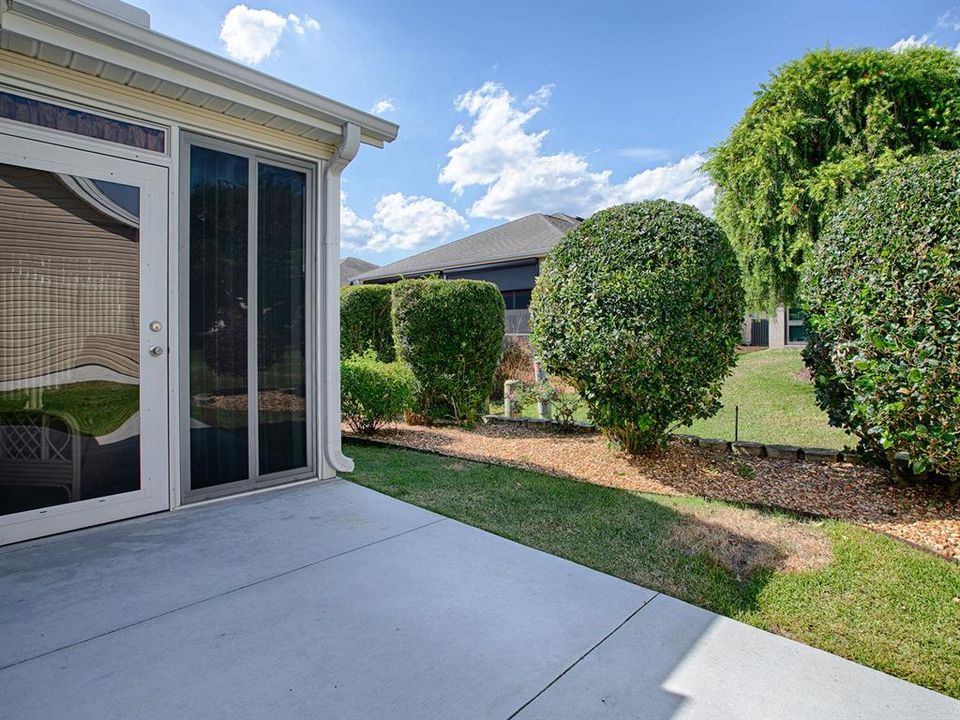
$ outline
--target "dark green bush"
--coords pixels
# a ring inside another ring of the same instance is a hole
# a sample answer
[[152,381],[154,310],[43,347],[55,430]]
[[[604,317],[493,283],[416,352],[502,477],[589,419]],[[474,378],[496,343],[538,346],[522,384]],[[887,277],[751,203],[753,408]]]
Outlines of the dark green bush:
[[597,213],[572,231],[552,250],[542,266],[531,305],[532,341],[548,371],[570,382],[586,402],[594,422],[629,453],[642,452],[663,443],[670,427],[713,415],[718,409],[722,382],[732,369],[745,308],[736,256],[719,226],[691,206],[659,200],[613,207]]
[[393,322],[398,358],[410,365],[417,382],[413,411],[430,422],[448,418],[461,423],[473,422],[484,412],[501,352],[505,307],[500,291],[491,283],[466,280],[401,280],[393,289]]
[[345,358],[364,353],[368,349],[372,348],[382,362],[392,362],[396,359],[392,329],[391,310],[391,297],[392,285],[371,284],[341,287],[340,314],[341,342],[341,357]]
[[355,355],[341,361],[341,415],[356,433],[371,434],[384,424],[398,417],[411,406],[414,379],[409,369],[402,362],[384,363],[378,360],[375,352],[369,349],[360,355]]
[[804,357],[814,376],[818,404],[826,410],[832,422],[859,436],[864,450],[885,456],[897,472],[896,454],[906,453],[913,474],[935,472],[960,481],[960,153],[952,152],[912,159],[849,197],[834,216],[807,269],[803,285],[811,340]]

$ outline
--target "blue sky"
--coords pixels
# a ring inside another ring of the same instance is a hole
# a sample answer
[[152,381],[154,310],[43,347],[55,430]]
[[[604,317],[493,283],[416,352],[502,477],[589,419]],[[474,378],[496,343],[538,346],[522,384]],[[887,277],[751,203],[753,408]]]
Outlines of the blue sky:
[[896,2],[584,2],[352,2],[132,0],[150,12],[154,29],[364,110],[374,110],[401,125],[399,139],[383,150],[364,147],[344,175],[343,252],[382,264],[534,211],[585,215],[617,202],[663,197],[689,202],[710,213],[713,189],[697,169],[709,148],[724,138],[771,71],[808,50],[824,47],[885,47],[932,43],[960,50],[960,5],[957,0]]

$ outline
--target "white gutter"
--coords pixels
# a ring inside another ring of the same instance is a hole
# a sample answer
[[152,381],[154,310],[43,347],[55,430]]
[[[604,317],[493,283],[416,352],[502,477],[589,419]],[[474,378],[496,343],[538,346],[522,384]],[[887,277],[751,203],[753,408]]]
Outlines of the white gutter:
[[339,279],[340,213],[340,181],[343,170],[356,155],[360,145],[360,127],[348,122],[343,127],[343,140],[331,159],[327,162],[324,173],[321,219],[323,223],[323,252],[318,254],[318,277],[325,277],[325,295],[317,298],[322,302],[318,337],[323,344],[323,375],[318,407],[322,409],[320,434],[323,444],[325,461],[334,472],[351,472],[354,468],[354,462],[343,454],[341,442],[340,360]]
[[345,122],[360,127],[362,141],[378,147],[396,138],[398,128],[396,124],[166,36],[134,22],[98,10],[86,4],[61,0],[0,0],[0,30],[40,42],[153,78],[156,88],[147,91],[164,94],[163,82],[175,86],[168,89],[176,100],[187,89],[210,95],[221,100],[221,109],[235,103],[294,121],[327,133],[336,133]]

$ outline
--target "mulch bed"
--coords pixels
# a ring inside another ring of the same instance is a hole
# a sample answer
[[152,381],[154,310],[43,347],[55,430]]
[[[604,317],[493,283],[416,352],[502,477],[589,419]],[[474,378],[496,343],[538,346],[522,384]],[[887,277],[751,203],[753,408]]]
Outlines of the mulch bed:
[[481,426],[471,430],[449,427],[414,427],[397,424],[384,427],[373,439],[400,446],[481,461],[492,462],[603,485],[642,492],[672,495],[689,495],[775,507],[847,521],[905,540],[955,561],[960,561],[960,499],[950,499],[930,489],[893,486],[887,471],[843,463],[827,464],[719,455],[686,443],[673,442],[664,450],[638,459],[610,449],[601,435],[560,435],[554,430],[521,425],[500,424]]

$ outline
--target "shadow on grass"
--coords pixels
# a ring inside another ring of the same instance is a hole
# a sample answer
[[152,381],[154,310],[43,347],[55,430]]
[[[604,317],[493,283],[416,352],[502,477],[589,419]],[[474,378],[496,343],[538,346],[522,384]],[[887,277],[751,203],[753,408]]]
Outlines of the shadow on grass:
[[782,549],[711,523],[703,532],[676,532],[679,527],[703,522],[690,511],[706,502],[693,498],[651,498],[628,491],[520,470],[403,449],[388,453],[378,452],[375,444],[346,439],[358,469],[348,476],[352,481],[521,543],[727,615],[735,615],[756,609],[758,596],[773,573],[764,567],[742,578],[716,561],[709,552],[684,544],[684,539],[708,534],[730,557],[747,559],[762,555],[772,567],[786,559]]
[[920,528],[919,521],[956,521],[960,516],[960,498],[952,497],[934,485],[893,485],[888,472],[844,463],[816,463],[711,453],[686,443],[674,442],[667,448],[635,457],[611,450],[597,435],[563,434],[537,426],[490,424],[466,431],[458,428],[450,431],[424,427],[392,426],[365,440],[457,457],[628,490],[666,495],[695,496],[736,503],[745,503],[760,510],[781,511],[807,518],[829,518],[853,523],[887,534],[916,548],[951,558],[951,544],[938,551],[936,543],[945,541],[942,530]]

